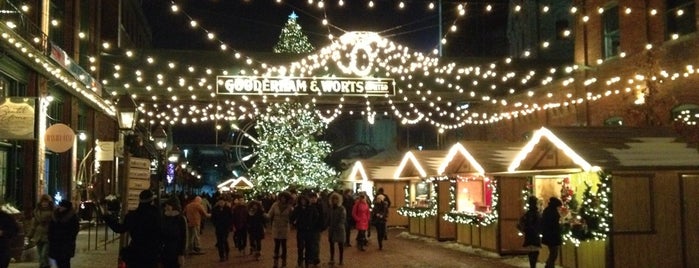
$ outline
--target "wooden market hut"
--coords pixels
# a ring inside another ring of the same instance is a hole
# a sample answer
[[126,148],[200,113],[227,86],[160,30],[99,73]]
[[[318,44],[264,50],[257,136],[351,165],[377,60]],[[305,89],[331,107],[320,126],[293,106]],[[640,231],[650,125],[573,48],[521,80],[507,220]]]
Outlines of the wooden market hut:
[[501,206],[510,206],[521,207],[519,201],[502,200],[498,197],[504,192],[521,190],[498,187],[498,177],[492,173],[504,172],[516,154],[524,144],[516,143],[475,141],[466,141],[454,144],[441,164],[438,173],[448,178],[451,183],[451,212],[446,214],[445,220],[456,223],[456,241],[461,244],[498,253],[508,253],[502,251],[500,239],[516,239],[521,242],[521,238],[506,236],[498,223]]
[[442,181],[437,179],[439,165],[443,162],[443,159],[448,152],[439,150],[422,150],[418,151],[410,151],[405,154],[393,175],[395,179],[406,180],[410,182],[404,189],[407,195],[404,204],[400,209],[400,214],[408,217],[409,221],[409,233],[435,238],[439,240],[452,240],[456,238],[455,224],[446,221],[442,219],[443,215],[450,211],[450,204],[449,185],[448,181]]
[[[680,140],[671,129],[611,127],[564,128],[540,129],[534,132],[531,139],[508,168],[513,177],[501,182],[501,187],[524,188],[531,184],[531,194],[543,197],[554,195],[562,199],[579,200],[577,215],[574,207],[569,203],[571,231],[568,235],[575,238],[582,234],[593,234],[593,238],[600,238],[604,240],[573,243],[567,242],[561,249],[557,264],[567,267],[699,267],[699,236],[694,223],[699,222],[699,152],[696,145],[691,146]],[[501,227],[514,235],[517,218],[522,210],[501,211]],[[503,196],[502,199],[523,200],[521,196]],[[507,244],[502,247],[518,248],[519,244]],[[540,262],[548,255],[543,249]]]

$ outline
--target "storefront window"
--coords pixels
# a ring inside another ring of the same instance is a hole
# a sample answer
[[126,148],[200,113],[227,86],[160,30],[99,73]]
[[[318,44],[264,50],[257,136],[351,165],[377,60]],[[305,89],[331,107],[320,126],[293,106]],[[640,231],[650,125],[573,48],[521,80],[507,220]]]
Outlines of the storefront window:
[[430,187],[432,187],[432,183],[424,182],[424,181],[416,184],[416,191],[415,202],[414,207],[420,207],[424,208],[429,206],[429,198],[431,198],[430,193]]
[[487,207],[484,190],[484,181],[480,179],[476,180],[462,180],[457,182],[457,191],[456,195],[457,205],[457,211],[462,212],[474,212],[478,211],[482,212],[487,211]]

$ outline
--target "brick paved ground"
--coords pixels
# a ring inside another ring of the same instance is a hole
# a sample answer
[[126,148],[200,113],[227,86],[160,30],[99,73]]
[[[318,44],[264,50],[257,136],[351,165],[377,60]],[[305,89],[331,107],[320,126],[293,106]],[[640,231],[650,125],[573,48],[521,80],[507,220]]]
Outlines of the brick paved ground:
[[[335,267],[407,267],[411,268],[426,267],[469,267],[487,268],[510,267],[527,267],[525,259],[521,257],[500,257],[496,255],[471,249],[451,242],[440,242],[411,235],[404,229],[394,229],[389,229],[389,240],[385,241],[384,250],[379,251],[376,245],[375,237],[371,236],[371,241],[367,250],[362,252],[355,248],[346,248],[344,266],[335,265]],[[187,256],[185,267],[272,267],[273,240],[269,238],[263,240],[263,257],[261,261],[255,261],[253,257],[248,255],[242,256],[233,250],[228,262],[219,262],[217,253],[214,245],[215,241],[212,225],[207,225],[201,239],[204,255]],[[104,246],[104,229],[100,226],[98,240],[99,248],[95,250],[95,228],[90,230],[90,245],[88,249],[88,231],[84,230],[80,232],[78,239],[78,251],[72,261],[72,268],[116,267],[118,237],[110,232],[106,235],[108,241],[113,241]],[[292,231],[288,244],[288,267],[295,267],[296,261],[296,249],[295,232]],[[329,258],[327,239],[324,234],[321,239],[321,267],[332,267],[328,264]],[[38,263],[30,261],[10,264],[10,268],[21,267],[38,267]],[[25,253],[26,257],[32,259],[35,255],[33,249]]]

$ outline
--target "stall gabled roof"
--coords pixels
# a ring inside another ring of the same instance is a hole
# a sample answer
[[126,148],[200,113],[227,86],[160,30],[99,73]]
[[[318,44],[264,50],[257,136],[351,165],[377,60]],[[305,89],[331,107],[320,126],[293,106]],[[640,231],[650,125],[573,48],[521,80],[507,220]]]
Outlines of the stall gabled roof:
[[423,178],[425,177],[439,175],[438,171],[439,167],[447,153],[447,151],[439,150],[412,150],[405,153],[393,176],[394,179],[409,177],[418,177]]
[[347,181],[367,181],[368,179],[368,175],[365,168],[364,167],[361,160],[356,160],[358,161],[355,161],[351,168],[350,168],[344,172],[347,176],[343,176],[344,180]]
[[[532,138],[523,148],[509,167],[508,171],[577,167],[588,172],[596,167],[608,170],[620,170],[636,168],[699,168],[699,151],[678,138],[676,134],[671,129],[663,128],[600,127],[559,127],[550,129],[542,128],[534,132]],[[556,152],[556,165],[551,166],[551,162],[546,159],[551,157],[551,152]],[[561,158],[564,154],[568,159]]]
[[445,175],[454,174],[462,174],[467,173],[484,175],[485,173],[500,172],[506,171],[508,166],[524,145],[524,143],[492,142],[486,141],[462,141],[452,146],[449,152],[440,165],[438,172]]

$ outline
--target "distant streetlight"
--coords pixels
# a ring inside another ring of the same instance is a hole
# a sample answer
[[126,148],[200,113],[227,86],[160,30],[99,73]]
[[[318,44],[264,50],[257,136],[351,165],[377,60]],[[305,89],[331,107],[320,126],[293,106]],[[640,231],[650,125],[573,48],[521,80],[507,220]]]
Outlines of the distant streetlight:
[[134,130],[137,121],[138,113],[138,108],[134,100],[127,94],[123,94],[125,95],[121,95],[117,101],[116,107],[117,113],[117,119],[119,126],[119,130],[124,131]]
[[177,163],[179,160],[180,155],[180,151],[178,147],[177,146],[173,146],[168,155],[168,161],[172,163]]

